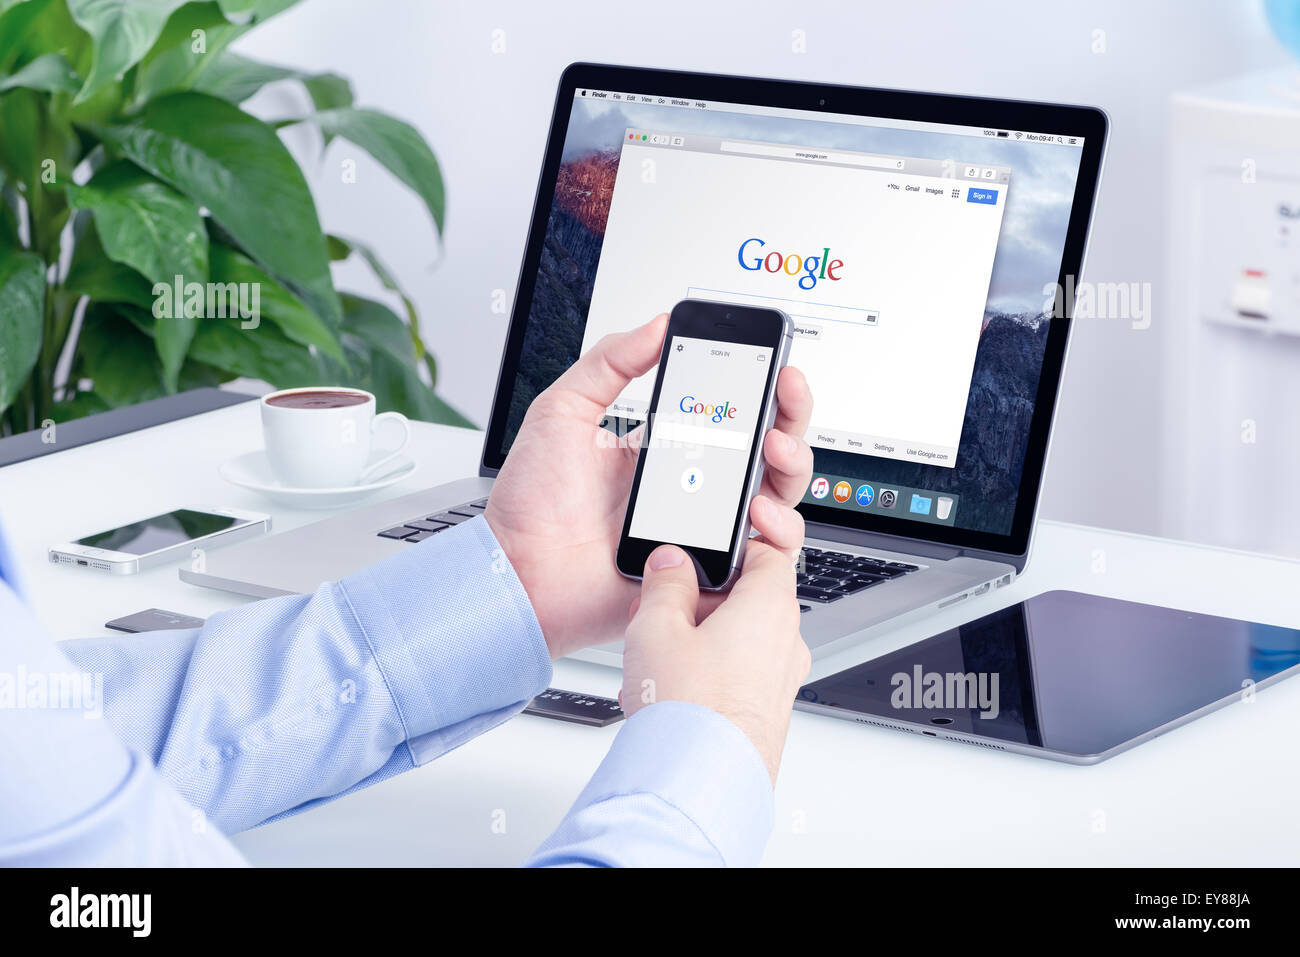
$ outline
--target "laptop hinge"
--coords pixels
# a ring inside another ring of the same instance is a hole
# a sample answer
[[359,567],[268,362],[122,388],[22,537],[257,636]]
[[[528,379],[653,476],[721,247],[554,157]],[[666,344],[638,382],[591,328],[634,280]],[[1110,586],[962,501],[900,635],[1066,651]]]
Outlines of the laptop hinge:
[[959,557],[964,553],[959,548],[892,535],[886,535],[819,523],[806,524],[806,538],[839,542],[859,547],[876,548],[892,552],[902,552],[932,559],[946,561]]

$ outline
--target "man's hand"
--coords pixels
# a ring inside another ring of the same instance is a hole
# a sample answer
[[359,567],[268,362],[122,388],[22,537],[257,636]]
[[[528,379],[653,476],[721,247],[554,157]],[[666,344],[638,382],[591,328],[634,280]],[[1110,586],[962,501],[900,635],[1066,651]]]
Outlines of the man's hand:
[[[637,329],[604,337],[532,403],[492,491],[485,517],[529,596],[552,656],[557,658],[583,647],[617,639],[626,622],[627,610],[639,587],[617,573],[614,559],[636,463],[638,442],[621,443],[599,424],[608,406],[632,379],[652,369],[659,358],[667,322],[666,313]],[[812,453],[804,439],[813,402],[802,373],[788,366],[777,379],[778,413],[774,428],[765,436],[763,448],[767,467],[763,484],[750,509],[751,523],[764,539],[793,558],[803,539],[803,519],[794,509],[811,479]],[[701,603],[705,610],[717,602]]]
[[695,703],[714,710],[736,724],[753,742],[775,782],[795,696],[810,667],[810,654],[799,633],[800,612],[795,593],[795,576],[791,556],[755,539],[749,543],[741,575],[725,599],[702,623],[696,625],[700,594],[693,565],[682,550],[669,544],[658,547],[648,558],[640,600],[626,633],[620,701],[628,716],[656,701],[675,700]]

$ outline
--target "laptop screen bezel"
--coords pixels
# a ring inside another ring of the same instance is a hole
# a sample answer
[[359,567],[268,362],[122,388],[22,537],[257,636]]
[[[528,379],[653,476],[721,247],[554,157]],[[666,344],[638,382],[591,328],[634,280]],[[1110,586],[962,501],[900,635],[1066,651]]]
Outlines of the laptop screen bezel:
[[[925,93],[583,63],[571,64],[560,78],[481,461],[481,474],[494,475],[504,463],[503,443],[575,91],[584,88],[615,89],[632,94],[659,95],[816,112],[987,128],[1044,130],[1084,139],[1058,277],[1059,288],[1075,289],[1066,277],[1078,277],[1093,209],[1107,129],[1106,114],[1095,108],[945,94]],[[798,508],[808,522],[1011,556],[1026,555],[1040,489],[1050,430],[1057,399],[1074,302],[1064,302],[1064,317],[1054,318],[1049,327],[1011,531],[1003,534],[882,516],[804,503]]]

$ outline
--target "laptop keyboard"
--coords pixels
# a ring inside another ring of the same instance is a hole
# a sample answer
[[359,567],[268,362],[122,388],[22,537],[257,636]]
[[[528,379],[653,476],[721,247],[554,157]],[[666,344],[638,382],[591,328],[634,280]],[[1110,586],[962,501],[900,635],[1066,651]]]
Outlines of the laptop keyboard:
[[[807,612],[817,605],[829,604],[872,587],[919,570],[919,566],[872,557],[807,547],[801,550],[801,563],[797,578],[797,593],[801,612]],[[483,513],[488,501],[484,498],[429,515],[417,517],[378,533],[379,537],[415,543]]]
[[801,603],[801,612],[806,612],[816,605],[829,604],[872,587],[919,570],[919,566],[872,557],[806,547],[801,552],[801,561],[797,579],[797,595]]
[[413,543],[421,541],[437,533],[483,513],[488,500],[484,498],[429,515],[413,518],[400,525],[378,532],[379,537]]

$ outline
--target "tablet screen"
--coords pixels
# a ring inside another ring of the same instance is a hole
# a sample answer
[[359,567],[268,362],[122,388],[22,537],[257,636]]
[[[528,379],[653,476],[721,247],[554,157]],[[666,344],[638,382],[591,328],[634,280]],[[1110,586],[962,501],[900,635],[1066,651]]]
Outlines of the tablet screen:
[[1052,751],[1082,757],[1101,754],[1214,703],[1251,695],[1256,684],[1300,666],[1300,631],[1064,591],[1040,595],[921,642],[812,683],[800,690],[799,702],[816,710],[884,718],[936,732],[950,731]]

